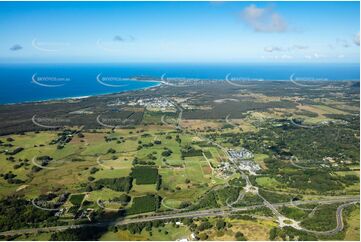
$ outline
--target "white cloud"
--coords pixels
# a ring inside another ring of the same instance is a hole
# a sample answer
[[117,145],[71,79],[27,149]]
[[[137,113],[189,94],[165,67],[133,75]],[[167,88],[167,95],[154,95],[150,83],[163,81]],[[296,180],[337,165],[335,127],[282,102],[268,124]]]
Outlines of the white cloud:
[[302,45],[294,45],[290,48],[296,50],[301,50],[308,49],[308,46]]
[[330,49],[335,49],[335,46],[331,44],[328,45]]
[[293,56],[284,54],[284,55],[281,56],[282,59],[293,59]]
[[360,33],[357,33],[354,37],[353,41],[355,45],[356,44],[358,46],[360,46]]
[[316,52],[313,53],[305,55],[304,56],[305,59],[317,59],[324,58],[328,57],[326,55],[320,54]]
[[274,12],[272,8],[258,8],[255,4],[251,4],[243,10],[241,14],[242,18],[254,31],[259,32],[283,32],[287,31],[288,27],[287,23],[284,20],[278,13]]
[[272,46],[270,46],[264,47],[264,51],[267,52],[288,52],[303,50],[308,49],[308,46],[295,44],[289,47]]
[[273,55],[263,56],[262,54],[261,58],[263,59],[276,60],[287,60],[294,59],[294,56],[285,54],[281,55]]
[[271,52],[282,51],[284,50],[280,47],[274,46],[268,46],[270,47],[265,47],[264,50],[266,52]]
[[345,40],[343,39],[336,39],[336,43],[341,46],[345,48],[346,48],[350,47],[349,43]]

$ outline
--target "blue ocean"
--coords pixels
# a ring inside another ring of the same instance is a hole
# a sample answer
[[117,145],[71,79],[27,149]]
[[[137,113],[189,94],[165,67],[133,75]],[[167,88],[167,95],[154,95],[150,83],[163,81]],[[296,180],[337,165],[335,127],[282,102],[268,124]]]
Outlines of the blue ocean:
[[164,73],[169,78],[187,78],[224,80],[225,76],[230,72],[234,76],[241,77],[245,79],[282,80],[288,80],[292,74],[305,78],[337,81],[344,80],[360,80],[360,69],[359,64],[0,64],[0,80],[1,84],[0,93],[0,104],[5,104],[47,100],[96,95],[128,91],[150,87],[159,84],[158,82],[144,82],[129,80],[134,77],[153,77],[159,79]]

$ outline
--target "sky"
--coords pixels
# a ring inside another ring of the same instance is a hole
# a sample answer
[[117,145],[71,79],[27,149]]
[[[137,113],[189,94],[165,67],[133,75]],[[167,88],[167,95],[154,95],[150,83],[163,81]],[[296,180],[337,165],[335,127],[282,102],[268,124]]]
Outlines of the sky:
[[0,63],[25,62],[29,63],[46,62],[121,62],[125,63],[168,62],[232,63],[245,62],[258,62],[267,63],[284,62],[307,63],[359,63],[360,55],[360,7],[359,2],[0,2]]

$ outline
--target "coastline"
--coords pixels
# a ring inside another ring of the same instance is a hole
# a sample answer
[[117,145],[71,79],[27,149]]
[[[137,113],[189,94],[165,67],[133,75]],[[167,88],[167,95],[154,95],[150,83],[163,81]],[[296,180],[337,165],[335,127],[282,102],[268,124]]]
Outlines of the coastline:
[[[23,101],[11,103],[0,103],[0,106],[4,106],[8,105],[9,106],[18,105],[42,103],[50,102],[63,101],[79,100],[84,99],[96,97],[100,97],[104,96],[136,91],[145,90],[158,87],[162,85],[167,85],[163,81],[159,80],[142,80],[136,79],[133,81],[144,82],[152,82],[156,84],[146,87],[142,87],[128,90],[112,92],[103,93],[99,93],[87,95],[79,96],[73,96],[54,98],[34,100],[27,101]],[[296,81],[288,79],[281,79],[277,80],[267,79],[261,80],[245,80],[248,82],[295,82],[302,82],[300,83],[308,82],[312,83],[313,82],[330,82],[328,83],[337,82],[360,82],[360,79],[353,79],[333,80],[329,79],[323,80],[296,80]],[[233,82],[237,82],[237,80],[228,80],[230,81],[219,79],[199,79],[202,81],[220,81]]]
[[106,93],[93,94],[81,96],[76,96],[64,97],[45,99],[38,100],[24,101],[12,103],[0,103],[0,106],[9,106],[18,105],[44,103],[48,102],[65,101],[78,100],[90,98],[94,97],[98,97],[123,93],[137,91],[142,90],[146,90],[157,87],[161,86],[163,84],[159,81],[154,81],[154,83],[158,83],[157,84],[147,87],[138,88],[134,89],[121,91]]

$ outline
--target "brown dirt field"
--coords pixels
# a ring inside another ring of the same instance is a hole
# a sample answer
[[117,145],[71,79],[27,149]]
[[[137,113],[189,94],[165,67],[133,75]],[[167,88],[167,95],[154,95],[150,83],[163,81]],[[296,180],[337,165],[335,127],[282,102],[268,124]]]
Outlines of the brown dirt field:
[[126,111],[137,112],[144,112],[144,108],[129,107],[125,107],[122,109]]
[[268,96],[261,94],[251,93],[253,94],[238,94],[233,96],[244,98],[246,99],[253,98],[251,99],[255,98],[255,101],[262,102],[279,101],[280,101],[281,98],[280,97],[276,97]]
[[326,114],[330,114],[335,113],[346,114],[346,112],[328,107],[325,106],[325,109],[323,109],[320,107],[313,106],[307,105],[299,105],[296,107],[302,110],[310,111],[318,114],[320,116],[318,117],[327,118],[323,115]]
[[186,128],[195,129],[204,129],[209,127],[214,128],[220,128],[222,124],[210,121],[200,120],[182,120],[181,122],[181,126]]
[[212,173],[212,169],[208,166],[202,166],[203,173],[206,175],[208,175]]
[[[74,136],[70,142],[70,144],[81,144],[86,142],[86,139],[84,138],[80,138],[77,136],[75,136],[75,138]],[[84,142],[81,142],[82,139]]]
[[268,240],[269,236],[270,226],[265,225],[261,222],[260,224],[256,222],[257,223],[251,223],[246,221],[245,223],[234,224],[232,228],[233,232],[236,233],[237,231],[241,231],[245,236],[248,240]]
[[95,143],[104,141],[104,138],[105,134],[103,133],[83,133],[85,137],[84,139],[89,143]]
[[252,241],[265,241],[269,240],[269,232],[273,225],[274,226],[275,226],[273,222],[264,220],[252,221],[240,220],[236,220],[238,221],[233,221],[231,222],[233,226],[225,232],[223,236],[218,237],[215,231],[213,231],[209,234],[210,240],[235,241],[235,233],[239,231],[243,233],[247,240]]
[[243,119],[232,119],[228,120],[233,124],[240,127],[244,132],[257,131],[256,127],[255,127],[250,123],[246,121]]

